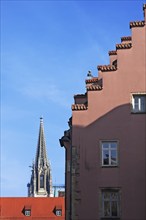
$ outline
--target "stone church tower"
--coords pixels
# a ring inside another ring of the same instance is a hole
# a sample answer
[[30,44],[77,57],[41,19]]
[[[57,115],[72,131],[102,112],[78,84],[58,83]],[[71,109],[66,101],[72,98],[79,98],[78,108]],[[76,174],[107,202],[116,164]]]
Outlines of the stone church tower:
[[53,197],[53,189],[52,182],[51,169],[50,164],[47,158],[46,147],[44,132],[44,129],[43,118],[40,118],[40,125],[38,141],[36,156],[35,161],[32,165],[32,172],[31,176],[30,183],[27,184],[28,190],[28,197]]

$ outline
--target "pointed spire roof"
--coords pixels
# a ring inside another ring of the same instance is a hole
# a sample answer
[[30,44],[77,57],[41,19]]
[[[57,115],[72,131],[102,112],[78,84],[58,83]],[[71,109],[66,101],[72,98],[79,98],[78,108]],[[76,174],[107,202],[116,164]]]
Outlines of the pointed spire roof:
[[46,149],[46,145],[44,131],[44,126],[43,119],[41,116],[40,121],[40,126],[39,133],[38,142],[36,155],[35,166],[40,167],[49,165],[48,163]]

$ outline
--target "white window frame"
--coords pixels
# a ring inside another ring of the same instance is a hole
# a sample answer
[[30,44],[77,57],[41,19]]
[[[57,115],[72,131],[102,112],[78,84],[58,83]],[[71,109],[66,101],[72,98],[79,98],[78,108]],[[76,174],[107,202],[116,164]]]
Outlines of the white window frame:
[[146,113],[146,93],[132,93],[131,98],[132,109],[132,113]]
[[56,216],[62,216],[62,210],[56,210]]
[[[121,190],[112,188],[110,189],[102,189],[101,194],[101,208],[102,218],[111,219],[112,217],[112,219],[116,218],[114,219],[120,218],[120,191]],[[117,215],[115,216],[116,215],[112,215],[112,204],[114,203],[116,202],[117,209],[116,212],[117,210]],[[106,214],[105,216],[105,203],[108,202],[109,204],[109,213],[108,217]],[[106,198],[105,200],[104,196],[106,192],[107,193],[110,195],[110,198]],[[111,195],[113,195],[111,194],[115,193],[117,194],[117,198],[113,199]]]
[[[116,140],[102,140],[100,144],[101,148],[101,163],[102,167],[117,167],[119,164],[119,158],[118,160],[119,155],[118,150],[119,152],[119,142]],[[104,163],[104,151],[108,151],[109,159],[109,163],[107,164]],[[116,159],[115,164],[112,164],[112,153],[110,152],[115,151],[116,153]],[[108,144],[108,147],[103,147],[103,145],[104,143]],[[116,143],[116,147],[112,147],[112,145],[111,147],[112,143]]]

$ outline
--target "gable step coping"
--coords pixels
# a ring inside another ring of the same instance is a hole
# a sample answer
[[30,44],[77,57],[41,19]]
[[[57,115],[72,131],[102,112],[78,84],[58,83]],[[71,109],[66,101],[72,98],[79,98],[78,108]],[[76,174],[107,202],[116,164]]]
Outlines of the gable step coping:
[[116,49],[130,49],[132,47],[132,43],[123,43],[125,44],[122,43],[120,44],[116,44]]
[[73,111],[78,110],[87,110],[87,105],[83,104],[74,104],[73,103],[72,108]]
[[97,66],[98,70],[103,71],[101,72],[112,71],[116,71],[117,69],[118,68],[114,65],[101,65]]
[[145,25],[145,21],[133,21],[131,22],[130,23],[130,28],[137,27],[143,27]]

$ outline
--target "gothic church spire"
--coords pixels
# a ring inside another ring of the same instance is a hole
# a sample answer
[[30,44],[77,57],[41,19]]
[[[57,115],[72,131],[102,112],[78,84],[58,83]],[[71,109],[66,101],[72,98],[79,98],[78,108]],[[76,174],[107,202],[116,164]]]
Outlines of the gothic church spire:
[[36,155],[35,164],[36,167],[40,167],[47,166],[48,162],[47,160],[46,145],[45,141],[44,128],[43,119],[41,116],[40,121],[40,126],[39,133],[38,142]]
[[32,166],[32,173],[30,183],[26,186],[28,186],[28,196],[31,197],[52,197],[53,195],[52,181],[51,168],[50,164],[47,158],[46,145],[45,139],[44,128],[43,118],[41,116],[40,120],[40,124],[38,141],[36,155],[35,161]]

